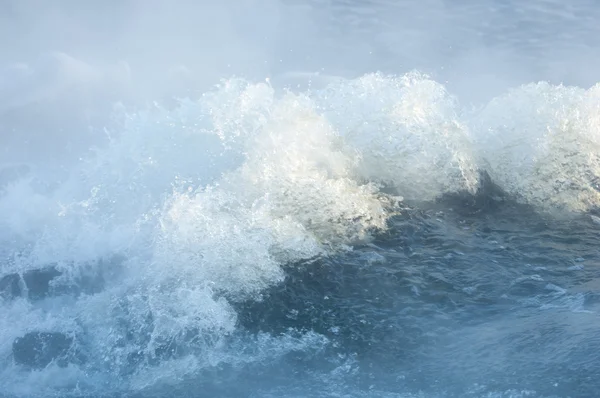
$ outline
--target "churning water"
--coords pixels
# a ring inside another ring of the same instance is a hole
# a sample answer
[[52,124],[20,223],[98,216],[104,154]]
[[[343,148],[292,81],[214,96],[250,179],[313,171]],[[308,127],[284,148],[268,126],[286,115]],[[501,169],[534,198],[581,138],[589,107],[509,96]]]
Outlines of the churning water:
[[[135,107],[114,106],[102,122],[86,113],[86,137],[67,139],[81,123],[68,119],[70,113],[48,97],[50,84],[27,90],[7,79],[2,93],[0,185],[0,395],[8,397],[474,397],[593,397],[600,393],[600,255],[598,248],[600,193],[600,85],[579,86],[540,82],[503,86],[508,74],[490,80],[490,91],[466,84],[467,77],[447,72],[448,82],[410,68],[436,69],[422,61],[438,49],[427,44],[418,18],[439,21],[437,32],[479,32],[478,49],[510,48],[542,59],[544,34],[554,46],[570,40],[585,46],[585,15],[595,13],[591,3],[579,2],[580,7],[538,2],[524,8],[500,0],[475,7],[429,2],[418,10],[387,3],[319,2],[292,5],[299,18],[313,17],[320,30],[311,33],[334,41],[345,64],[370,31],[376,37],[378,56],[354,69],[390,70],[401,57],[404,66],[396,72],[365,72],[352,77],[279,71],[280,80],[230,77],[188,99]],[[65,77],[96,75],[65,54],[52,55]],[[11,66],[12,76],[38,76],[26,66]],[[50,120],[47,110],[55,115],[42,133],[28,119]],[[396,27],[390,14],[392,8],[407,26]],[[576,29],[551,25],[579,19]],[[305,37],[295,42],[301,49],[314,39]],[[512,33],[511,23],[531,21]],[[411,39],[396,53],[393,44]],[[85,110],[101,112],[94,101]],[[489,91],[495,95],[472,105]],[[435,42],[444,49],[447,35]],[[313,41],[322,50],[329,44]]]

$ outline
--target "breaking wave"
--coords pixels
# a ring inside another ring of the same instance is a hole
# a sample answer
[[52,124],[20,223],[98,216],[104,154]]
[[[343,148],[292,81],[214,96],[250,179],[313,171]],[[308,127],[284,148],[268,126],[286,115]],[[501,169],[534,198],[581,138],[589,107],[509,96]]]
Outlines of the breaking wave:
[[[36,165],[4,165],[0,173],[0,284],[2,315],[0,330],[0,389],[16,396],[44,396],[60,390],[76,395],[115,391],[138,392],[159,384],[173,383],[224,364],[232,367],[263,361],[291,353],[325,349],[328,339],[312,331],[292,330],[282,335],[253,334],[238,325],[237,303],[260,300],[264,290],[285,280],[285,268],[348,250],[385,231],[390,215],[449,194],[475,195],[481,193],[481,176],[486,173],[505,194],[542,212],[588,212],[600,205],[600,87],[585,89],[537,83],[519,87],[476,110],[464,108],[442,85],[417,72],[402,76],[366,75],[354,80],[336,79],[321,89],[303,92],[284,91],[266,82],[254,83],[239,79],[226,80],[198,100],[182,100],[173,110],[159,106],[133,113],[117,108],[114,124],[105,131],[107,144],[89,150],[72,170],[57,177]],[[54,348],[32,356],[19,351],[19,338]]]

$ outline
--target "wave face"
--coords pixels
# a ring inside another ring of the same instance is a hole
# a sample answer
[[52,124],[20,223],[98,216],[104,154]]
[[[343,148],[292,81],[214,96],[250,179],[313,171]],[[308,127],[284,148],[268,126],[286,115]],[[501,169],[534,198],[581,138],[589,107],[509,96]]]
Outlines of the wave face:
[[[71,171],[57,175],[34,164],[5,164],[0,171],[0,308],[0,390],[13,397],[151,395],[199,390],[223,396],[302,396],[313,387],[312,396],[417,396],[434,379],[454,378],[443,366],[452,355],[462,359],[467,396],[537,396],[526,380],[483,387],[474,375],[477,353],[457,346],[469,336],[481,352],[498,351],[477,337],[477,323],[459,323],[473,307],[501,326],[502,318],[485,312],[515,304],[519,314],[533,305],[586,312],[585,295],[559,288],[576,269],[560,270],[561,283],[545,282],[543,264],[550,254],[531,226],[559,213],[568,215],[565,226],[581,225],[581,261],[596,261],[587,243],[594,242],[594,223],[586,216],[600,205],[600,102],[598,85],[587,90],[541,83],[525,85],[496,98],[478,110],[467,109],[439,83],[416,71],[402,76],[368,74],[353,80],[333,79],[322,88],[299,92],[275,89],[270,83],[228,79],[196,100],[183,100],[173,109],[157,106],[135,113],[117,109],[112,127],[106,130],[106,143],[88,151]],[[494,261],[516,263],[530,255],[525,271],[493,271],[475,247]],[[519,325],[492,338],[518,343]],[[489,380],[507,369],[487,358]],[[434,335],[445,360],[425,350]],[[559,257],[571,262],[573,251],[564,241]],[[562,336],[573,348],[582,336],[567,333]],[[409,364],[427,360],[419,377]],[[540,257],[527,253],[527,243],[540,249]],[[448,344],[448,337],[462,330],[466,334]],[[495,279],[507,284],[507,292],[493,283]],[[533,365],[519,358],[520,370]],[[556,315],[543,322],[560,322]],[[594,334],[587,325],[581,333]],[[505,253],[512,244],[516,254]],[[415,356],[420,346],[425,357]]]
[[546,83],[539,83],[524,86],[490,102],[477,118],[478,144],[490,176],[507,192],[532,205],[548,209],[561,208],[577,211],[588,211],[598,208],[600,190],[598,178],[600,167],[599,148],[600,138],[600,86],[596,85],[587,90],[573,87],[553,86]]

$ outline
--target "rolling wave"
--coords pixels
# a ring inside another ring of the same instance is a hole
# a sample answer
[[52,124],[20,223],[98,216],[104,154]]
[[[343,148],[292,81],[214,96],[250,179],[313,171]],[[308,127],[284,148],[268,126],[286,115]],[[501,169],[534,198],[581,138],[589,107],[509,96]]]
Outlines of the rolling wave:
[[[312,331],[291,331],[280,335],[250,334],[240,326],[236,306],[243,301],[260,301],[264,290],[284,281],[284,266],[306,262],[347,251],[386,231],[390,217],[410,206],[417,207],[450,194],[480,194],[484,174],[509,197],[540,212],[584,213],[600,206],[600,106],[598,85],[587,90],[539,83],[516,88],[479,109],[466,109],[439,83],[416,71],[403,76],[369,74],[353,80],[331,79],[322,87],[302,92],[285,91],[266,82],[253,83],[240,79],[226,80],[197,100],[182,100],[173,110],[157,106],[135,113],[119,110],[113,126],[105,131],[107,144],[91,149],[71,172],[52,181],[37,165],[3,165],[0,174],[0,253],[2,325],[0,334],[0,386],[15,396],[41,396],[57,391],[142,391],[158,383],[174,383],[186,376],[225,364],[229,366],[268,360],[295,351],[322,350],[328,343],[327,338]],[[43,358],[18,354],[20,337],[58,347]]]

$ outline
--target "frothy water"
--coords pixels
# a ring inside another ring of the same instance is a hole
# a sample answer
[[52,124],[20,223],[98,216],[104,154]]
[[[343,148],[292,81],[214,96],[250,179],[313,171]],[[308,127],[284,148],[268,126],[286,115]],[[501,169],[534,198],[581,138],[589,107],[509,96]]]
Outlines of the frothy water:
[[[87,10],[73,4],[68,13],[40,2],[38,11],[55,17],[35,26],[12,53],[46,51],[33,65],[11,61],[0,74],[0,397],[339,397],[466,398],[594,397],[598,390],[599,309],[600,95],[591,40],[597,11],[584,0],[560,8],[551,1],[521,5],[489,0],[477,5],[428,0],[421,6],[389,1],[275,1],[192,5],[181,3],[181,9],[131,0],[109,15],[86,16]],[[47,52],[58,35],[52,25],[71,25],[69,17],[92,24],[97,33],[82,28],[82,42]],[[17,34],[30,11],[16,3],[0,13],[0,32]],[[171,41],[164,28],[173,17],[182,33]],[[86,53],[87,42],[102,34],[108,37]],[[279,51],[269,60],[266,42]],[[127,62],[112,56],[133,54]]]
[[597,208],[600,189],[598,183],[599,161],[600,86],[596,85],[587,90],[574,87],[553,86],[546,83],[539,83],[524,86],[490,102],[477,122],[477,129],[483,132],[479,144],[487,165],[486,169],[497,183],[507,192],[532,205],[549,209],[560,208],[579,211],[589,211]]
[[494,99],[479,111],[467,110],[440,84],[420,73],[399,76],[368,74],[354,80],[339,79],[320,89],[294,93],[239,79],[226,80],[196,101],[186,100],[171,110],[157,106],[137,114],[118,109],[113,126],[105,131],[108,143],[89,152],[70,173],[54,178],[34,165],[3,165],[1,198],[2,318],[0,345],[2,392],[14,397],[140,394],[144,396],[201,387],[208,395],[301,396],[443,396],[461,391],[462,396],[544,396],[571,384],[570,371],[585,379],[597,370],[588,354],[572,360],[573,347],[587,346],[588,353],[599,339],[594,324],[594,277],[596,224],[588,212],[598,208],[598,91],[542,84],[527,85]]

